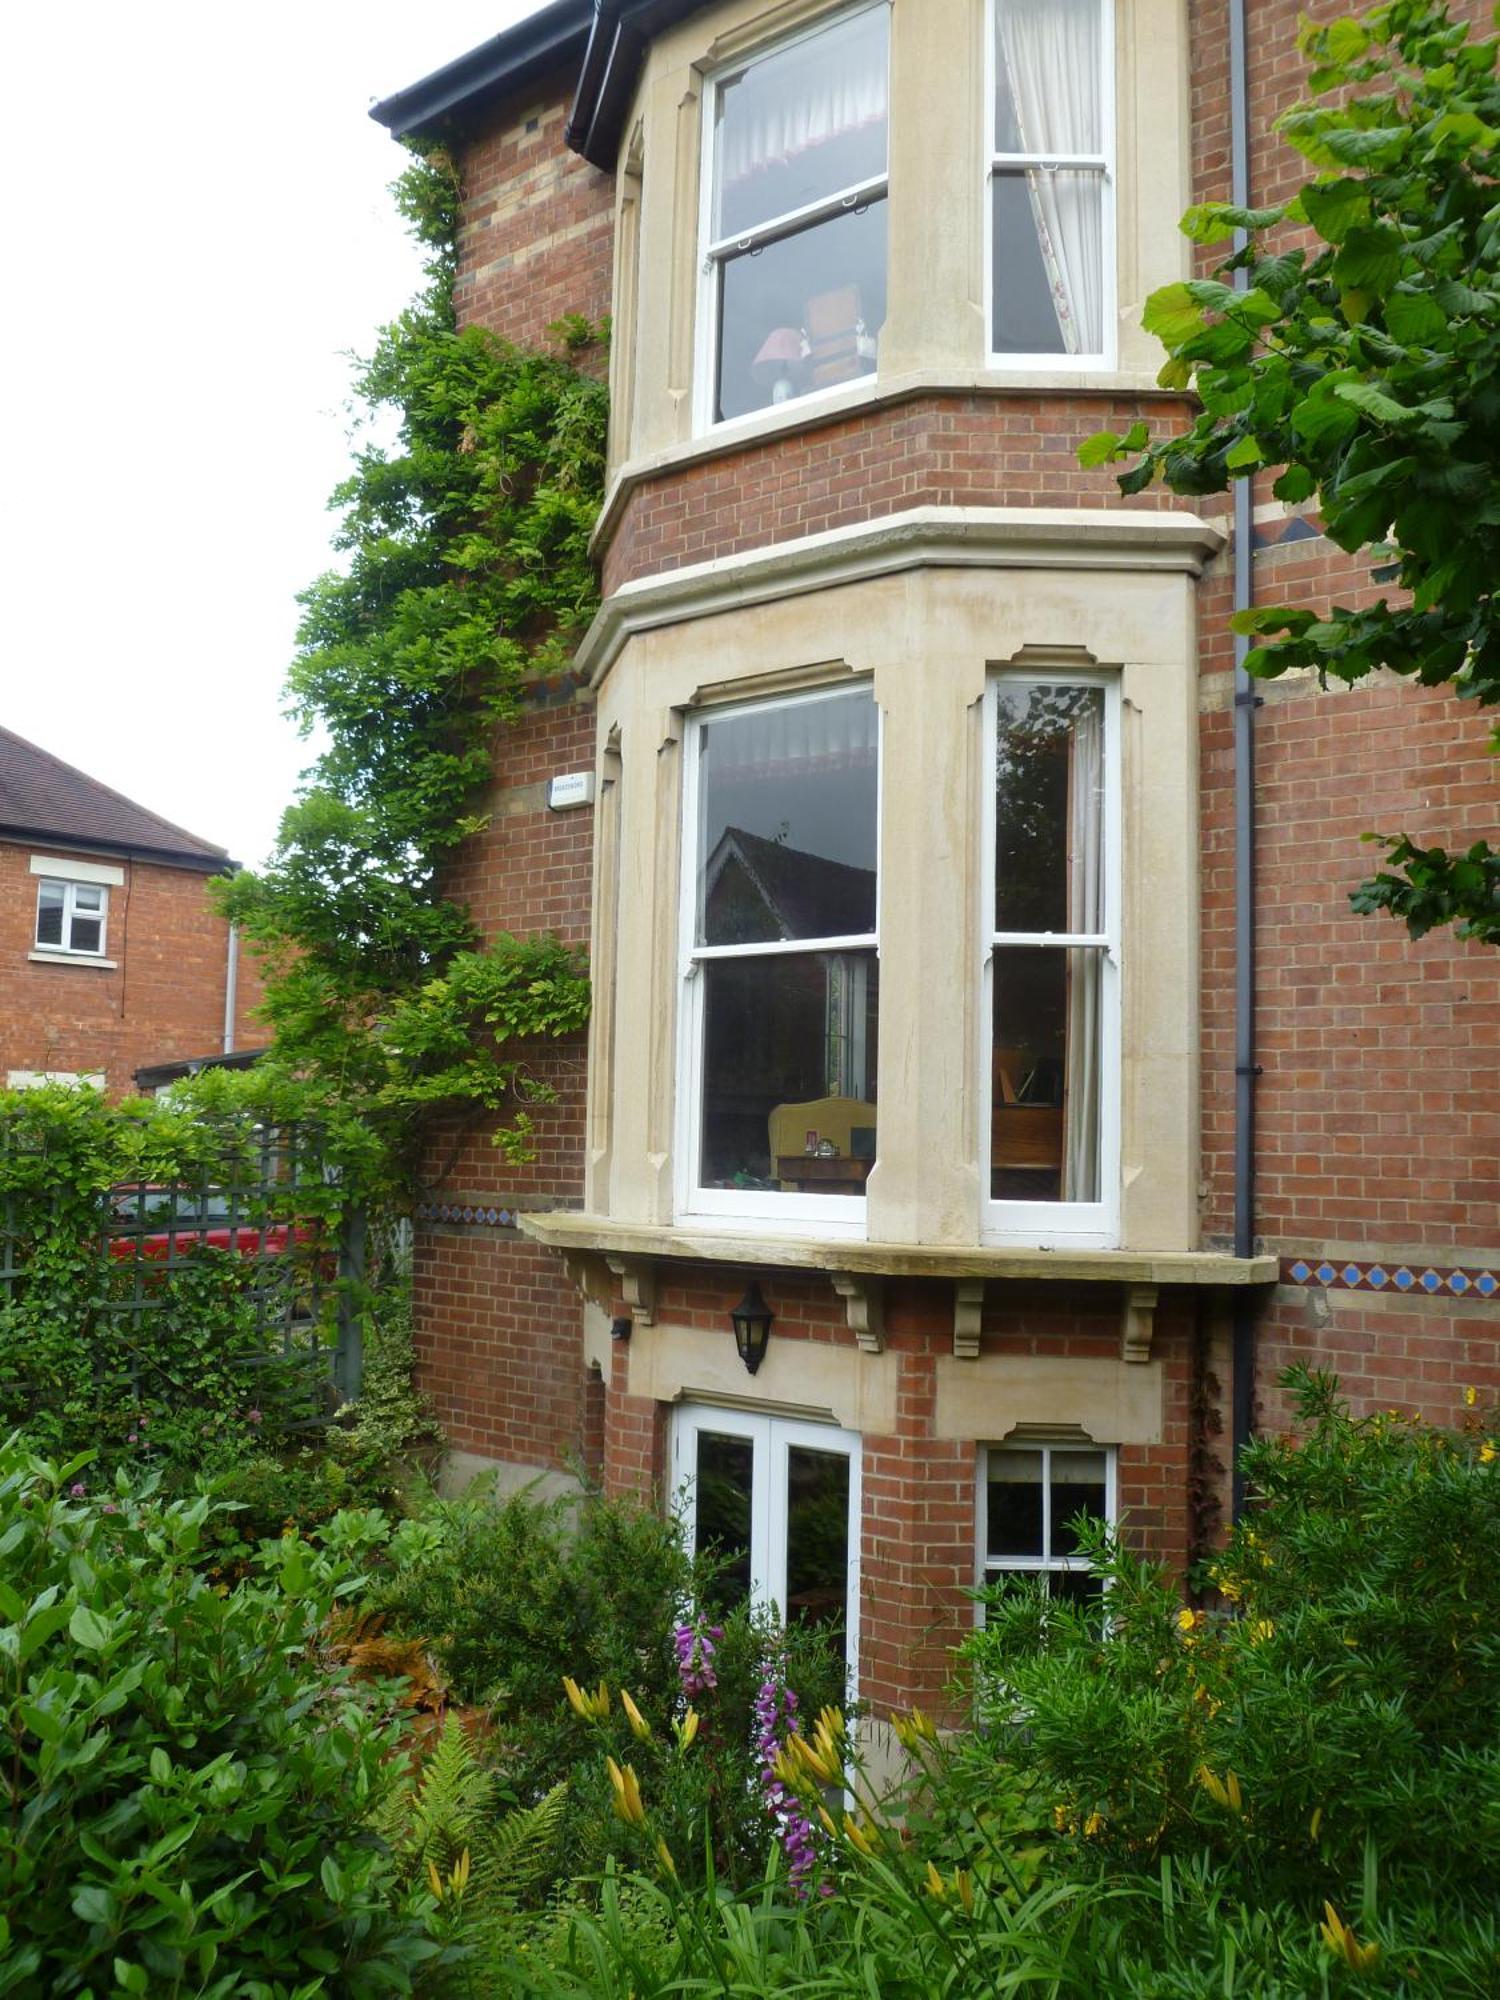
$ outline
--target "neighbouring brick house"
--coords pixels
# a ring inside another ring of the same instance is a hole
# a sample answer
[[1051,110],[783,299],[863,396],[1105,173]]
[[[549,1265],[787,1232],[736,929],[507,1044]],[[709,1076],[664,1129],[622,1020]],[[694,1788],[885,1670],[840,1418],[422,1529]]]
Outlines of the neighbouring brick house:
[[20,1088],[45,1078],[94,1083],[116,1097],[135,1092],[137,1071],[201,1061],[245,1046],[260,988],[253,964],[239,960],[238,941],[210,904],[207,881],[236,867],[224,850],[198,838],[5,729],[0,728],[0,1084]]
[[[510,1171],[479,1136],[446,1161],[417,1237],[421,1356],[460,1467],[498,1461],[514,1479],[586,1465],[614,1492],[684,1493],[690,1527],[744,1551],[744,1573],[791,1612],[842,1614],[864,1698],[938,1701],[978,1577],[1021,1569],[1082,1590],[1064,1523],[1081,1509],[1122,1516],[1142,1545],[1180,1566],[1216,1532],[1237,1438],[1283,1419],[1277,1372],[1295,1358],[1337,1371],[1352,1402],[1455,1416],[1466,1384],[1500,1392],[1500,957],[1349,913],[1367,825],[1451,841],[1493,826],[1500,788],[1481,716],[1443,694],[1379,681],[1336,695],[1291,677],[1252,694],[1238,679],[1227,621],[1238,591],[1315,603],[1368,590],[1366,576],[1258,483],[1241,516],[1155,491],[1130,501],[1075,457],[1088,432],[1186,417],[1138,320],[1147,293],[1190,269],[1177,218],[1194,199],[1284,197],[1301,174],[1271,129],[1300,82],[1292,2],[1219,0],[562,0],[375,109],[392,132],[444,138],[463,169],[459,315],[530,343],[562,312],[613,313],[611,477],[597,539],[605,602],[572,668],[497,739],[490,822],[454,882],[484,929],[550,928],[591,943],[595,1001],[589,1043],[544,1057],[561,1092],[532,1167]],[[775,1316],[758,1373],[739,1360],[729,1316],[750,1286]],[[546,780],[588,772],[594,791],[576,811],[549,810]]]

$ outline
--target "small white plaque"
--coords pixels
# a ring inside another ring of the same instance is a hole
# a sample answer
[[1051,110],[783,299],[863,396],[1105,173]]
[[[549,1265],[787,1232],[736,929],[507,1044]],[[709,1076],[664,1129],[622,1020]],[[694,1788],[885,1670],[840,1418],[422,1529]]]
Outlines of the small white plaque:
[[593,804],[595,794],[595,778],[592,771],[553,776],[548,783],[547,803],[551,810],[560,811]]

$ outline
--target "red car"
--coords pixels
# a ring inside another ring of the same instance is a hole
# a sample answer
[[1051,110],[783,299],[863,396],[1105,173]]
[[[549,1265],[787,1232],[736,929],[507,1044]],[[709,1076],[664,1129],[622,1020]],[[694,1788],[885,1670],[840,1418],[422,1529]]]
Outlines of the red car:
[[253,1219],[254,1204],[242,1197],[235,1201],[222,1189],[196,1190],[155,1185],[119,1185],[109,1191],[108,1254],[121,1259],[173,1260],[203,1246],[247,1256],[285,1254],[289,1246],[313,1246],[318,1233],[306,1224]]

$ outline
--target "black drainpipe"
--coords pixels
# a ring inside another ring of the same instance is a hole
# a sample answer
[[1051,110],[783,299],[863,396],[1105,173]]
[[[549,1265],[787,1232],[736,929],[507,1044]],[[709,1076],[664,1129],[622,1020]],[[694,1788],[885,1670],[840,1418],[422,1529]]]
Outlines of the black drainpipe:
[[[1259,1072],[1255,1057],[1255,874],[1254,716],[1260,700],[1243,665],[1249,641],[1238,634],[1234,640],[1233,712],[1234,780],[1235,1063],[1234,1170],[1234,1254],[1247,1259],[1255,1250],[1255,1080]],[[1233,1290],[1233,1513],[1238,1520],[1244,1504],[1243,1450],[1250,1438],[1255,1381],[1255,1297],[1243,1284]],[[1250,202],[1245,0],[1228,0],[1230,41],[1231,201],[1246,208]],[[1233,482],[1233,600],[1235,611],[1249,608],[1253,600],[1253,482],[1248,475]],[[1245,288],[1249,277],[1243,270],[1235,274],[1236,288]],[[1236,247],[1246,240],[1239,232]]]

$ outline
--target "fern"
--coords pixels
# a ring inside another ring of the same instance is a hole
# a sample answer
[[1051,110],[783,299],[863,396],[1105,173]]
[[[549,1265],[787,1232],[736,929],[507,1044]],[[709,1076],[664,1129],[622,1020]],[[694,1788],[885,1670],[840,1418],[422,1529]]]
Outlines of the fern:
[[450,1711],[432,1755],[408,1783],[389,1794],[373,1817],[374,1828],[390,1847],[407,1883],[432,1882],[438,1887],[447,1941],[463,1948],[459,1990],[465,1990],[505,1952],[510,1925],[520,1900],[546,1880],[562,1826],[568,1788],[561,1782],[533,1805],[499,1814],[497,1776],[483,1764],[459,1718]]

